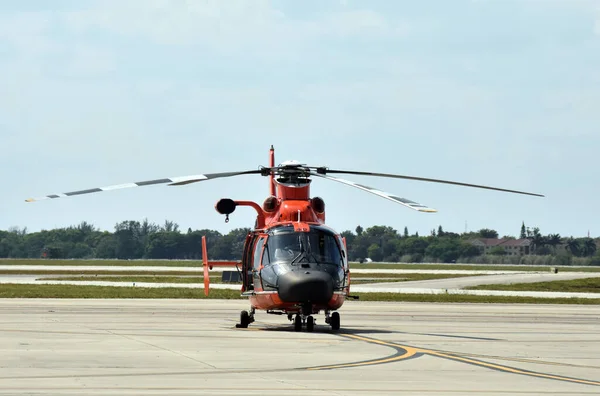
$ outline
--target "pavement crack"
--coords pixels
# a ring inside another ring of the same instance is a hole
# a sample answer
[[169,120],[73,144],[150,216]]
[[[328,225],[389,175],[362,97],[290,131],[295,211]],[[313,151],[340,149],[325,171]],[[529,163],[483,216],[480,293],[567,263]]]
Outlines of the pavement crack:
[[142,344],[174,354],[204,365],[212,368],[216,370],[217,367],[201,360],[192,357],[183,353],[167,348],[131,337],[126,335],[119,334],[109,330],[105,330],[110,334],[120,337],[124,338],[131,341]]

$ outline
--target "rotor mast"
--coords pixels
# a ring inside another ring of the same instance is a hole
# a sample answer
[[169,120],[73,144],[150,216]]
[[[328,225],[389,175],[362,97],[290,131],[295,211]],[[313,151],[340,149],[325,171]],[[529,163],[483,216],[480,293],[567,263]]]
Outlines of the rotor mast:
[[[274,176],[272,172],[269,177],[269,181],[270,195],[273,196],[277,196],[274,181]],[[272,144],[270,148],[269,163],[269,167],[272,168],[275,166],[274,148]]]

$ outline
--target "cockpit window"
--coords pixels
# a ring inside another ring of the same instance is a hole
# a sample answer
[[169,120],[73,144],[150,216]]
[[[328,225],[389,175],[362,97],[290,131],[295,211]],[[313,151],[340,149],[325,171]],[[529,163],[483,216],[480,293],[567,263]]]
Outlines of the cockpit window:
[[319,230],[314,230],[307,234],[309,242],[311,254],[318,262],[339,265],[341,262],[341,256],[340,249],[333,235]]
[[335,235],[328,230],[312,228],[310,232],[297,233],[291,230],[287,232],[276,232],[270,236],[267,243],[269,255],[269,260],[271,264],[279,262],[294,263],[308,262],[325,264],[342,265],[342,260],[340,248],[336,241]]
[[268,243],[269,257],[271,263],[276,262],[290,262],[304,250],[306,250],[303,245],[302,239],[304,239],[302,234],[296,233],[280,233],[269,237]]

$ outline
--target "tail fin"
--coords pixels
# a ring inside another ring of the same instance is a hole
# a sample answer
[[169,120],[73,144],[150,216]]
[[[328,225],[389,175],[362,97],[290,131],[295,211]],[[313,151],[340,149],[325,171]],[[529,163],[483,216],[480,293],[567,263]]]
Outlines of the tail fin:
[[204,286],[204,290],[205,296],[209,296],[209,288],[210,284],[209,269],[208,259],[207,255],[206,238],[205,236],[202,236],[202,258],[204,271],[203,276]]
[[202,254],[203,270],[203,274],[204,292],[205,296],[209,296],[210,281],[209,270],[212,270],[214,266],[221,267],[237,267],[242,261],[217,261],[209,262],[208,259],[207,249],[206,236],[202,236]]

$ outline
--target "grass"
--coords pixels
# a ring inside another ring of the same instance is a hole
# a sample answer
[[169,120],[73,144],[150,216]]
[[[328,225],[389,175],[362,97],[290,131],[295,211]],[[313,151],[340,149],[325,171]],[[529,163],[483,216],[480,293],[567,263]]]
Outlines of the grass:
[[94,299],[136,298],[183,299],[204,299],[208,298],[217,299],[240,299],[240,292],[236,290],[230,290],[214,289],[210,290],[210,297],[205,297],[203,289],[175,288],[150,288],[128,287],[96,286],[62,285],[56,285],[2,284],[0,287],[0,298],[55,298]]
[[134,269],[125,271],[117,271],[79,270],[75,271],[71,270],[20,270],[16,269],[14,270],[0,270],[0,275],[71,275],[76,274],[92,276],[97,275],[105,276],[112,275],[120,275],[122,276],[129,275],[172,276],[178,275],[183,276],[198,276],[199,272],[185,271],[147,271],[141,272]]
[[537,291],[562,292],[600,293],[600,277],[596,277],[594,278],[589,278],[570,280],[554,281],[530,283],[502,284],[490,285],[481,285],[467,288],[467,289],[480,290],[495,290],[518,291]]
[[520,271],[543,272],[548,272],[551,268],[558,268],[560,272],[600,272],[600,267],[584,267],[556,266],[538,266],[516,265],[506,265],[486,264],[478,265],[456,264],[434,264],[416,263],[380,264],[368,263],[370,264],[351,263],[350,268],[354,269],[416,269],[441,270],[466,270],[489,271]]
[[[121,287],[99,286],[49,285],[37,285],[3,284],[0,288],[0,298],[61,298],[84,299],[126,299],[130,298],[141,299],[243,299],[238,290],[228,290],[212,289],[208,298],[204,294],[203,289]],[[600,299],[556,298],[543,298],[500,296],[480,296],[441,294],[437,295],[382,293],[352,293],[359,296],[361,301],[419,302],[452,303],[498,303],[513,304],[517,303],[530,304],[577,304],[596,305],[600,304]]]
[[66,260],[58,259],[0,259],[0,265],[34,265],[57,266],[156,266],[179,267],[202,267],[202,260],[139,260],[95,259],[70,259]]
[[[46,277],[38,278],[38,280],[52,280],[75,281],[97,281],[120,282],[137,282],[160,283],[198,283],[200,284],[204,282],[203,277],[193,276],[182,277],[176,276],[165,276],[143,275],[120,276],[116,275],[114,276],[72,276]],[[210,276],[210,283],[221,283],[221,276]]]
[[[203,277],[199,276],[189,276],[185,277],[177,276],[163,276],[138,274],[121,276],[122,274],[114,275],[86,276],[73,276],[47,277],[39,278],[39,280],[58,280],[81,281],[100,281],[123,282],[141,282],[164,283],[203,283]],[[353,284],[366,283],[389,282],[411,281],[452,278],[472,275],[429,274],[428,274],[362,274],[358,275],[352,275],[351,279]],[[221,283],[221,275],[210,276],[211,283]]]

